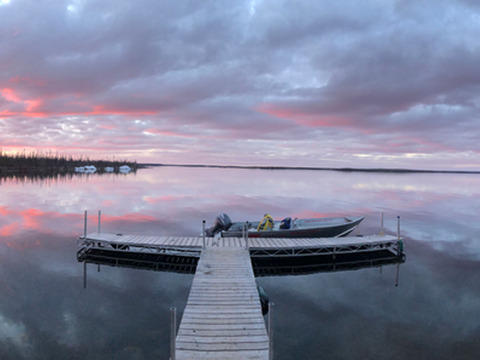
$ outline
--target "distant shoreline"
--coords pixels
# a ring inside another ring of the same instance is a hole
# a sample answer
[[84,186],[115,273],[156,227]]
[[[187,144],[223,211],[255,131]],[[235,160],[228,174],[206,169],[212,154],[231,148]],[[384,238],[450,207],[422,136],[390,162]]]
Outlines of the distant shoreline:
[[35,177],[45,178],[92,173],[100,174],[109,173],[113,173],[117,174],[122,172],[122,166],[128,165],[128,172],[135,172],[142,167],[135,162],[124,161],[93,160],[86,158],[75,159],[70,157],[48,156],[44,156],[33,154],[23,154],[10,156],[8,155],[0,154],[0,178],[12,178]]
[[355,172],[384,173],[396,173],[400,174],[417,173],[444,174],[480,174],[480,171],[447,170],[427,170],[407,169],[395,168],[397,169],[381,168],[341,168],[319,167],[299,167],[277,166],[251,166],[229,165],[216,165],[194,164],[173,164],[151,163],[140,163],[137,165],[144,167],[174,167],[197,168],[216,168],[225,169],[266,170],[298,170],[321,171]]

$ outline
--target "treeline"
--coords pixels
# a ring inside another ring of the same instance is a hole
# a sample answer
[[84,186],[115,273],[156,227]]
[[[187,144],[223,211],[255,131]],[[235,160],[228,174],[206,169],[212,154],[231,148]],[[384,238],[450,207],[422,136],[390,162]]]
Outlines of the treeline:
[[82,156],[78,157],[60,155],[56,153],[47,153],[46,155],[38,153],[19,153],[11,155],[0,152],[0,174],[3,175],[14,173],[27,173],[32,174],[37,173],[60,174],[75,173],[75,168],[90,165],[97,167],[97,172],[101,173],[104,172],[106,167],[110,167],[118,170],[120,166],[127,165],[135,172],[139,167],[136,161],[124,161],[92,160],[87,157]]

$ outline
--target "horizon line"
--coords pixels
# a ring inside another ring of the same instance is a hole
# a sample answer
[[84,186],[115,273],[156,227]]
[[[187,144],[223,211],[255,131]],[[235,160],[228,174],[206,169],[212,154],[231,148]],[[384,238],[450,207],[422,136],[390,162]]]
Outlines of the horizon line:
[[416,169],[394,168],[357,168],[345,167],[341,168],[327,167],[319,167],[297,166],[293,167],[287,166],[276,166],[254,165],[219,165],[197,164],[175,164],[153,163],[136,163],[140,166],[147,166],[158,167],[162,166],[167,167],[181,167],[200,168],[247,169],[270,170],[299,170],[322,171],[358,172],[406,173],[436,173],[467,174],[480,174],[480,171],[456,170],[438,170]]

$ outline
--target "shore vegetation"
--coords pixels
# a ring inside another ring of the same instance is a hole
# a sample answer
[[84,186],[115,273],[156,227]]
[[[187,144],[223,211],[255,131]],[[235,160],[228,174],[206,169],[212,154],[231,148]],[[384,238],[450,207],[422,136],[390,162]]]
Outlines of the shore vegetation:
[[136,161],[100,160],[93,160],[88,157],[82,156],[75,157],[51,152],[45,154],[33,152],[29,153],[25,152],[12,154],[6,153],[0,150],[0,177],[45,177],[66,176],[84,173],[81,169],[86,167],[95,168],[94,172],[99,174],[106,173],[120,173],[122,166],[127,166],[134,173],[139,167]]

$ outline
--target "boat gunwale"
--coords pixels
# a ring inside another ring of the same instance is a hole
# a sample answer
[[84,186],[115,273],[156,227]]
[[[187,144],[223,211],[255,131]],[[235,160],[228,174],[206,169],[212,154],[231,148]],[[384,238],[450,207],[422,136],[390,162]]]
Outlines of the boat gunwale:
[[[275,229],[263,231],[257,231],[255,230],[247,232],[249,238],[281,237],[289,237],[293,238],[298,237],[334,237],[339,235],[329,236],[319,236],[318,233],[328,231],[337,228],[345,229],[340,234],[348,235],[352,231],[364,220],[365,216],[358,216],[356,217],[347,217],[325,218],[317,218],[320,219],[326,219],[327,221],[335,219],[342,219],[347,220],[343,223],[331,224],[332,223],[322,226],[312,226],[295,228],[285,229]],[[243,237],[243,230],[225,230],[220,233],[220,237]],[[233,224],[246,224],[247,221],[243,222],[236,222]],[[309,219],[299,219],[302,220],[312,220],[316,218],[311,218]],[[254,226],[255,223],[247,222]]]

